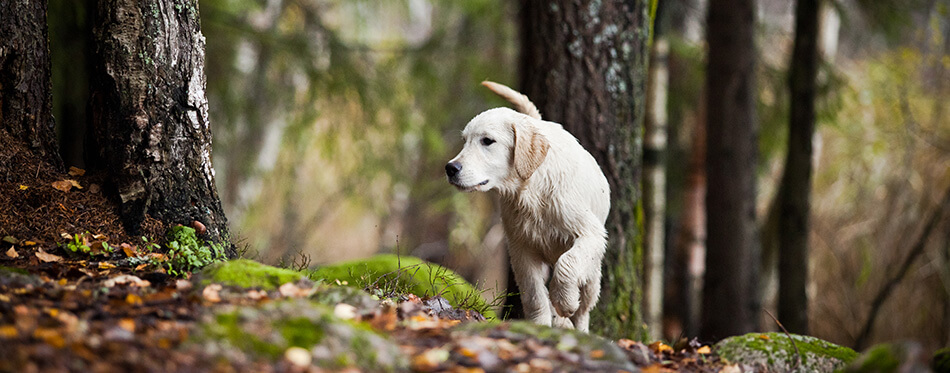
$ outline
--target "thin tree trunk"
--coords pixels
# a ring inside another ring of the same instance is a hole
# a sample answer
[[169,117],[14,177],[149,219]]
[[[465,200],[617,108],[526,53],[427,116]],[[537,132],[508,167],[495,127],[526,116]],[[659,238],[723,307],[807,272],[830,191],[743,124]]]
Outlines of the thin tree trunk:
[[756,52],[754,42],[755,0],[712,0],[708,6],[707,39],[708,43],[707,94],[707,165],[708,188],[706,197],[707,227],[707,249],[704,285],[701,337],[707,340],[716,340],[729,336],[755,330],[758,308],[755,282],[757,277],[758,257],[758,245],[755,214],[757,143],[754,78]]
[[789,332],[801,334],[808,334],[808,320],[807,315],[808,301],[806,291],[808,279],[808,228],[812,167],[812,141],[815,125],[815,111],[814,106],[818,60],[818,25],[819,5],[818,0],[798,0],[796,10],[796,25],[794,46],[790,70],[789,80],[791,95],[788,152],[778,200],[780,204],[779,227],[779,266],[778,317]]
[[109,172],[125,228],[133,234],[139,232],[141,224],[148,215],[165,223],[191,225],[193,221],[200,221],[207,229],[207,238],[217,242],[227,241],[229,237],[227,223],[216,191],[211,160],[211,136],[207,100],[205,95],[204,54],[205,39],[201,33],[196,2],[163,0],[99,0],[94,33],[97,46],[92,104],[94,133],[99,145],[101,160]]
[[546,119],[558,122],[578,138],[584,147],[591,152],[602,168],[610,184],[612,206],[607,222],[608,246],[604,261],[601,300],[591,313],[591,332],[611,337],[642,338],[644,334],[641,307],[643,281],[642,204],[640,197],[641,126],[644,116],[644,102],[646,83],[647,49],[650,21],[646,2],[613,0],[600,2],[559,0],[553,2],[526,0],[523,4],[521,16],[522,45],[521,68],[523,92],[535,102]]
[[644,199],[645,221],[644,244],[648,259],[646,263],[646,286],[644,299],[645,317],[651,340],[659,340],[662,336],[663,292],[665,241],[666,177],[667,117],[666,112],[668,79],[667,60],[669,52],[669,44],[665,37],[655,34],[655,40],[652,47],[649,71],[649,90],[644,135],[645,139],[644,160]]
[[0,129],[6,130],[8,134],[23,141],[31,150],[57,168],[62,167],[55,134],[52,112],[51,81],[51,63],[48,42],[47,11],[47,2],[43,0],[32,0],[28,1],[3,1],[0,5]]

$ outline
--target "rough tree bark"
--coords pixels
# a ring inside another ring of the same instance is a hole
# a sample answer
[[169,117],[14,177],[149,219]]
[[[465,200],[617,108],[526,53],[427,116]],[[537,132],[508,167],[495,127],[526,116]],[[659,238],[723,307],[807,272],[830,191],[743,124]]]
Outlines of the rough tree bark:
[[211,160],[211,136],[207,101],[205,93],[204,50],[205,40],[200,29],[197,2],[193,0],[98,0],[94,36],[97,47],[91,109],[95,137],[99,145],[101,162],[109,171],[124,225],[130,233],[136,233],[147,215],[168,224],[190,225],[197,220],[207,227],[206,238],[216,242],[229,240],[227,222],[216,191]]
[[58,169],[62,167],[55,135],[52,112],[51,83],[51,63],[48,42],[47,11],[47,2],[42,0],[29,1],[3,1],[0,5],[0,129],[6,130],[10,136],[23,140],[32,150]]
[[535,102],[546,119],[560,123],[580,140],[584,147],[591,152],[601,166],[610,184],[612,207],[607,223],[609,241],[603,267],[602,291],[599,305],[591,313],[591,332],[614,338],[619,337],[641,339],[644,335],[641,309],[643,278],[641,175],[642,134],[640,129],[644,116],[644,102],[647,73],[647,50],[650,23],[647,2],[611,0],[601,2],[570,0],[547,1],[524,0],[521,11],[522,52],[520,69],[522,91]]
[[713,0],[709,2],[707,26],[708,64],[706,77],[707,87],[707,155],[706,159],[708,187],[706,196],[707,226],[707,249],[703,299],[701,339],[714,340],[751,331],[755,328],[759,306],[755,283],[758,265],[758,245],[755,214],[757,143],[754,78],[756,52],[754,42],[755,0]]
[[812,141],[815,125],[815,99],[818,62],[818,28],[819,0],[797,0],[794,45],[789,76],[790,98],[790,113],[788,151],[778,199],[780,211],[779,220],[779,265],[778,317],[791,333],[808,334],[808,301],[806,291],[808,276],[808,252],[810,197],[812,173]]

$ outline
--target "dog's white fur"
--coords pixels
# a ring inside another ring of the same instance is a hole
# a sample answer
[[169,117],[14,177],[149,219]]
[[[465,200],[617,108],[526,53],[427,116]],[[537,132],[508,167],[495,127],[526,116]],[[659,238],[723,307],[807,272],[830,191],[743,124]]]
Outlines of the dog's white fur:
[[[609,185],[597,162],[561,124],[541,120],[539,112],[527,97],[505,86],[490,82],[483,82],[487,87],[513,104],[520,112],[505,108],[490,109],[473,118],[462,132],[465,143],[463,149],[447,166],[449,182],[462,191],[496,191],[500,197],[503,226],[508,240],[511,263],[520,291],[526,317],[536,323],[588,330],[589,312],[599,298],[602,260],[606,246],[605,222],[610,205]],[[546,282],[551,268],[549,292]],[[454,165],[455,175],[448,169]]]

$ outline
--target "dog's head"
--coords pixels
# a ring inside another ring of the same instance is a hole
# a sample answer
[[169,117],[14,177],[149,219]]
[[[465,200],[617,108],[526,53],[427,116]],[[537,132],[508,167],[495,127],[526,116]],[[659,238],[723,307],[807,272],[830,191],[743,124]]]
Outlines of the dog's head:
[[507,108],[497,108],[485,111],[474,118],[468,123],[462,133],[464,145],[460,153],[445,166],[449,183],[464,191],[514,190],[531,177],[544,160],[549,148],[548,140],[535,128],[535,120],[526,115]]

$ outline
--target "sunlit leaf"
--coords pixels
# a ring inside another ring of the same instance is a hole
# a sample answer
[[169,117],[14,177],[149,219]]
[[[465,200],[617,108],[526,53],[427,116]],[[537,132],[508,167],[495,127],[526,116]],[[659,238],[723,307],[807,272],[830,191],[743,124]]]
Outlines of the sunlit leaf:
[[20,256],[12,246],[10,249],[5,252],[6,256],[10,258],[16,258]]
[[53,254],[49,254],[45,252],[41,249],[35,253],[35,256],[40,260],[44,262],[62,262],[63,258],[59,256]]

